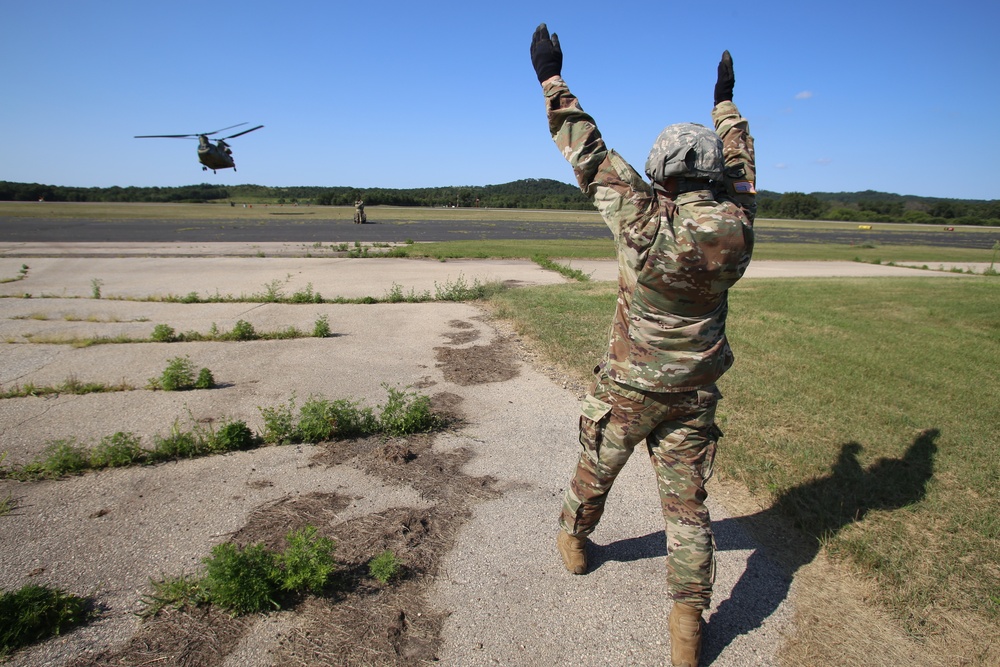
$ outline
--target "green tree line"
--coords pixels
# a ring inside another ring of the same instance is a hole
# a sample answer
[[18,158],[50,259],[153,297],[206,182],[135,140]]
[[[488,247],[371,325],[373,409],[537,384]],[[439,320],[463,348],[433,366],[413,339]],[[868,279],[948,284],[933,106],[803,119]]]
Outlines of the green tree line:
[[968,200],[929,198],[878,192],[869,190],[855,193],[817,193],[807,194],[795,192],[781,193],[762,191],[758,192],[758,216],[764,218],[874,222],[922,223],[952,225],[977,225],[1000,226],[1000,200]]
[[133,187],[85,188],[0,181],[0,200],[13,201],[124,202],[209,202],[226,200],[258,203],[304,203],[341,206],[353,205],[358,198],[363,198],[368,205],[416,206],[438,207],[447,206],[470,207],[591,210],[593,205],[575,186],[549,179],[526,179],[499,185],[404,189],[306,186],[290,187],[272,187],[256,185],[225,186],[206,184],[177,187]]
[[[369,205],[538,209],[592,210],[592,205],[576,186],[549,179],[523,179],[505,184],[404,189],[308,186],[278,187],[255,185],[227,186],[204,184],[173,187],[126,187],[86,188],[0,181],[0,201],[133,202],[187,202],[296,203],[320,205],[349,206],[361,197]],[[873,222],[909,222],[952,225],[983,225],[1000,226],[1000,200],[971,200],[932,198],[871,191],[848,193],[779,193],[765,190],[758,193],[758,215],[763,218]]]

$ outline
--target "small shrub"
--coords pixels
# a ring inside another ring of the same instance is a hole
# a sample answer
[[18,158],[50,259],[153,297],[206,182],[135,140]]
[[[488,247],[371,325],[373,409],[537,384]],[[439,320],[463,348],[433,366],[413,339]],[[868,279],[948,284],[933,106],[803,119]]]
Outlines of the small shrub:
[[276,558],[281,574],[280,586],[284,591],[320,593],[337,567],[333,557],[334,543],[330,538],[318,536],[316,527],[306,526],[302,530],[290,532],[287,536],[289,547]]
[[168,325],[164,324],[156,324],[150,337],[154,342],[173,342],[176,338],[176,333],[174,329]]
[[0,659],[13,651],[59,634],[63,631],[86,621],[89,616],[86,599],[52,588],[35,585],[27,585],[16,591],[3,593],[0,597]]
[[[284,283],[277,279],[276,279],[264,285],[264,292],[260,297],[266,302],[276,302],[282,300],[282,288]],[[259,258],[264,256],[262,251],[258,253]]]
[[322,303],[322,298],[318,293],[314,293],[312,284],[310,282],[306,287],[293,293],[291,297],[288,300],[293,303]]
[[330,401],[328,409],[331,417],[336,426],[334,433],[337,437],[346,438],[360,437],[376,432],[378,428],[378,421],[375,417],[371,408],[367,407],[360,407],[360,402],[343,399],[339,399],[334,401]]
[[215,386],[215,381],[212,372],[207,368],[201,368],[194,384],[194,388],[199,389],[209,389]]
[[46,448],[41,460],[37,465],[42,476],[58,476],[81,472],[89,468],[89,455],[85,447],[77,443],[75,439],[70,439],[52,441]]
[[238,320],[231,331],[228,336],[230,340],[244,341],[253,340],[259,337],[252,324],[243,320]]
[[314,443],[329,440],[337,429],[337,414],[329,400],[310,397],[302,406],[299,413],[299,420],[296,429],[296,440],[310,443]]
[[225,422],[211,437],[211,448],[215,451],[223,452],[249,450],[255,448],[258,444],[258,438],[244,421],[237,420]]
[[269,608],[280,608],[276,601],[278,573],[274,554],[258,543],[242,549],[230,543],[222,543],[213,548],[211,557],[203,560],[207,568],[204,584],[208,599],[236,615],[261,612]]
[[201,439],[194,433],[181,430],[176,422],[167,436],[154,436],[153,448],[148,454],[149,459],[153,461],[166,461],[184,458],[193,458],[203,454],[206,448]]
[[391,303],[397,303],[404,301],[403,287],[400,284],[393,282],[391,287],[384,297],[384,301]]
[[370,575],[381,583],[386,584],[393,578],[399,575],[401,567],[401,563],[394,553],[390,550],[386,550],[371,560],[368,567]]
[[91,280],[92,298],[97,299],[101,299],[102,294],[101,289],[103,285],[103,281],[97,278],[94,278]]
[[144,456],[144,451],[141,446],[139,437],[131,433],[117,432],[112,435],[103,437],[97,445],[90,451],[90,465],[94,468],[118,467],[127,466],[142,460]]
[[263,438],[266,443],[278,445],[289,444],[296,441],[298,437],[293,415],[294,405],[294,395],[286,405],[274,407],[258,408],[264,421],[264,429]]
[[167,366],[159,378],[150,379],[150,386],[167,391],[178,391],[193,388],[195,380],[194,368],[188,356],[176,357],[169,360]]
[[327,315],[322,315],[314,322],[313,336],[321,338],[329,337],[331,335],[331,331]]
[[379,419],[379,430],[390,435],[402,435],[427,431],[439,424],[439,418],[432,412],[429,398],[412,392],[405,392],[383,384],[389,395],[388,401],[382,409]]

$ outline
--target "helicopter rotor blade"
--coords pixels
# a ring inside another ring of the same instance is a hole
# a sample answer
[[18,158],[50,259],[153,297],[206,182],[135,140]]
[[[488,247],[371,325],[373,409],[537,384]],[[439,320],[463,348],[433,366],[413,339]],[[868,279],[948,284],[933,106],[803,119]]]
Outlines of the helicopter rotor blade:
[[226,139],[230,139],[235,138],[262,128],[265,126],[259,125],[252,128],[230,136],[223,138]]
[[212,132],[202,133],[206,136],[210,136],[226,130],[248,124],[247,122],[243,122],[238,124],[220,129]]
[[184,134],[182,135],[137,135],[133,138],[195,138],[199,136],[198,134]]

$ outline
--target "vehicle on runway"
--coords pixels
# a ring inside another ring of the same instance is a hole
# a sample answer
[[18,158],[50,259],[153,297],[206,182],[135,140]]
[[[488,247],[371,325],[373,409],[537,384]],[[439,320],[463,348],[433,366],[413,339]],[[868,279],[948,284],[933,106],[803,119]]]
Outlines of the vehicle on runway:
[[202,166],[203,171],[210,169],[215,173],[219,169],[231,168],[236,171],[235,163],[232,155],[232,151],[226,141],[249,133],[264,127],[260,125],[217,140],[215,144],[207,138],[217,133],[247,124],[246,122],[211,132],[202,133],[167,135],[137,135],[133,138],[169,138],[190,139],[197,138],[199,142],[197,154]]

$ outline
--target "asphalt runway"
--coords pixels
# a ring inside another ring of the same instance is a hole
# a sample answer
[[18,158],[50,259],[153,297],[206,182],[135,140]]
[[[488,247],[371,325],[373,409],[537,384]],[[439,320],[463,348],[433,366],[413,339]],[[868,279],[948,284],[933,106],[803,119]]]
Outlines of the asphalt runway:
[[[498,220],[455,221],[439,220],[378,222],[377,211],[371,211],[368,224],[356,225],[347,221],[312,221],[298,217],[285,219],[265,218],[238,221],[146,219],[109,221],[84,218],[62,219],[45,219],[22,217],[0,217],[0,242],[73,243],[108,243],[131,242],[164,243],[238,242],[251,243],[278,242],[298,243],[375,242],[485,240],[611,239],[610,231],[601,222],[541,222]],[[983,249],[991,249],[1000,235],[960,230],[945,233],[938,226],[928,226],[926,230],[909,228],[889,231],[883,229],[865,230],[846,228],[838,230],[778,229],[757,227],[757,241],[764,243],[809,243],[847,245],[869,243],[884,245],[912,245]]]

